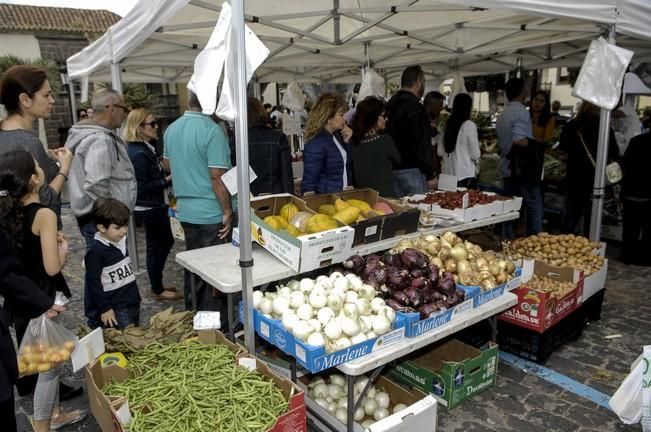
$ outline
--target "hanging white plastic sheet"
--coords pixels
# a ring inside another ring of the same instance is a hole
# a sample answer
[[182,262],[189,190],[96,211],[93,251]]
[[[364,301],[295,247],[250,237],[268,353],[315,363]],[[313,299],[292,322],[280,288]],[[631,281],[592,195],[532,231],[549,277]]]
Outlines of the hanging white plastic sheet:
[[300,85],[295,81],[291,81],[288,85],[282,97],[281,101],[281,105],[293,111],[299,111],[303,109],[305,104],[306,98]]
[[362,79],[357,100],[361,101],[370,96],[384,98],[386,94],[386,89],[385,80],[376,71],[369,67],[367,67],[362,69],[361,76],[362,74]]
[[619,100],[625,72],[634,52],[609,43],[601,36],[598,40],[592,41],[585,58],[577,80],[573,88],[572,95],[592,103],[597,106],[610,110],[614,109]]
[[[205,48],[195,57],[194,72],[187,87],[197,95],[205,114],[215,114],[223,120],[234,121],[236,114],[234,102],[235,92],[233,85],[232,71],[234,70],[233,57],[234,45],[231,41],[231,6],[225,2],[222,7],[218,21]],[[246,64],[246,78],[248,83],[255,71],[269,55],[269,50],[248,26],[245,26]],[[225,71],[218,103],[217,98],[219,90],[218,86],[223,70]]]
[[453,80],[452,87],[450,95],[448,99],[448,104],[449,108],[452,108],[454,99],[458,94],[468,94],[467,90],[465,86],[465,81],[463,77],[459,71],[456,71],[453,76]]

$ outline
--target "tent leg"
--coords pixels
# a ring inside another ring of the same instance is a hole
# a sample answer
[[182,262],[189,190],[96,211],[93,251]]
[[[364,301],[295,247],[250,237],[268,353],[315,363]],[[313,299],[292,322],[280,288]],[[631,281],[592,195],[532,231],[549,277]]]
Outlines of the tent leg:
[[[611,111],[606,109],[602,108],[600,114],[600,120],[598,140],[597,155],[595,165],[595,174],[593,192],[590,231],[590,240],[596,242],[600,240],[605,186],[606,180],[605,175],[609,142],[609,132],[611,115]],[[609,29],[609,43],[615,43],[615,26],[611,25]]]
[[[137,243],[134,213],[132,211],[129,219],[127,249],[131,259],[134,271],[136,274],[140,274],[142,271],[139,264],[138,248]],[[123,94],[122,80],[121,77],[121,71],[119,63],[112,63],[110,68],[111,72],[112,88],[119,93]]]
[[238,199],[238,211],[240,243],[240,257],[239,264],[241,268],[242,280],[242,296],[244,304],[244,326],[245,346],[251,354],[255,352],[255,345],[252,310],[253,301],[252,272],[253,261],[252,256],[252,247],[250,227],[250,204],[248,139],[247,120],[247,90],[246,69],[244,7],[244,0],[232,0],[231,39],[235,41],[234,62],[236,69],[234,74],[235,104],[237,116],[235,124],[237,169]]

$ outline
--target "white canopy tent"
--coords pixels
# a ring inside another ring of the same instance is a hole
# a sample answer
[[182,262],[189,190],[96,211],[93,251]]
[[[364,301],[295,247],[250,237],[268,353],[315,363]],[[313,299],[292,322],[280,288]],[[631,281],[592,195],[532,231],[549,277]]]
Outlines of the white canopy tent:
[[[513,69],[520,57],[524,69],[580,65],[589,41],[605,31],[602,25],[617,24],[618,44],[635,50],[639,59],[651,58],[651,30],[647,24],[651,16],[651,4],[637,0],[595,0],[576,2],[553,0],[411,0],[399,2],[392,0],[333,0],[331,9],[320,0],[282,1],[249,0],[246,4],[246,22],[272,52],[256,76],[260,82],[286,82],[291,80],[357,83],[360,68],[368,62],[390,79],[396,79],[407,64],[421,64],[429,75],[441,77],[454,70],[469,75],[504,72]],[[141,0],[130,13],[84,50],[68,59],[68,73],[73,80],[83,77],[108,81],[110,64],[119,62],[124,82],[186,82],[191,74],[193,59],[205,45],[219,15],[221,0]]]
[[[233,0],[232,32],[238,47],[234,65],[238,96],[236,103],[238,113],[246,112],[244,59],[244,21],[272,51],[258,72],[259,81],[286,81],[293,79],[339,82],[357,82],[360,68],[368,63],[389,78],[396,77],[407,64],[421,64],[430,75],[441,76],[453,71],[463,74],[490,73],[512,70],[516,64],[527,70],[559,64],[581,64],[588,42],[605,32],[614,40],[615,30],[621,34],[618,44],[636,51],[638,62],[651,57],[650,40],[651,3],[640,0],[586,0],[578,4],[560,0],[409,0],[393,5],[387,0],[332,0],[332,8],[324,8],[322,0],[282,1],[249,0],[244,11],[244,0]],[[107,80],[110,75],[115,88],[121,86],[121,80],[134,81],[185,82],[189,78],[194,58],[207,42],[220,10],[219,3],[206,0],[141,0],[126,17],[107,30],[103,36],[67,61],[69,78]],[[252,302],[250,224],[248,189],[248,159],[246,116],[238,116],[236,123],[240,227],[240,247],[245,313],[245,340],[247,348],[252,351],[254,346],[251,306]],[[606,163],[605,152],[610,112],[602,109],[594,193],[591,238],[599,239]]]

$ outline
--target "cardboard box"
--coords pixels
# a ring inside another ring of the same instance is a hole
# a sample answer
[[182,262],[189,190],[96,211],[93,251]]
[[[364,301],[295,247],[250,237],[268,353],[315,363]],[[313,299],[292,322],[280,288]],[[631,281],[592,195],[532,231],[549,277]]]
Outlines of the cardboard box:
[[269,251],[273,255],[295,271],[301,273],[344,261],[351,255],[351,250],[354,234],[352,227],[344,226],[314,234],[307,234],[296,238],[283,231],[277,231],[262,221],[266,216],[278,215],[282,206],[290,202],[294,204],[302,211],[316,213],[308,208],[303,200],[288,194],[280,194],[255,199],[251,201],[251,233],[253,240]]
[[431,204],[419,203],[417,202],[426,198],[426,194],[415,194],[402,198],[402,205],[416,208],[420,210],[429,211],[433,208]]
[[[405,336],[406,314],[396,312],[396,319],[393,324],[393,330],[379,337],[370,339],[342,350],[327,353],[324,347],[312,346],[294,337],[292,333],[284,328],[280,320],[271,319],[254,309],[254,329],[262,338],[279,348],[283,352],[296,358],[298,364],[313,373],[322,371],[373,352],[403,340]],[[240,316],[242,313],[242,304],[240,303]]]
[[[582,300],[583,302],[601,290],[605,288],[606,277],[608,266],[608,261],[606,258],[602,267],[599,271],[584,277],[584,284]],[[601,247],[594,252],[600,256],[605,257],[606,244],[601,242]]]
[[[406,404],[407,408],[380,421],[372,424],[368,431],[372,432],[437,431],[437,401],[431,396],[416,389],[409,391],[385,376],[379,376],[374,385],[379,388],[384,388],[389,395],[391,402],[391,408],[399,403]],[[330,424],[344,427],[342,423],[326,410],[306,395],[306,403],[309,410]],[[306,391],[310,378],[304,377],[299,381],[299,385]],[[360,423],[356,422],[353,426],[353,431],[361,432],[365,430]]]
[[[128,370],[115,365],[103,368],[99,362],[95,363],[86,367],[86,379],[89,402],[92,413],[103,432],[122,432],[128,430],[120,421],[118,413],[128,408],[128,402],[126,398],[115,398],[105,395],[101,389],[110,381],[122,382],[128,378]],[[238,354],[239,359],[245,358],[254,362],[257,370],[276,384],[282,391],[289,402],[289,411],[279,417],[276,423],[268,432],[307,432],[305,399],[303,391],[289,380],[278,377],[263,362],[256,362],[254,358],[247,355],[240,355],[244,352],[243,348],[228,341],[223,334],[217,331],[210,332],[200,332],[199,339],[204,344],[223,344],[228,346],[230,350]]]
[[[461,208],[449,209],[443,208],[437,204],[431,204],[429,210],[432,214],[453,219],[462,222],[467,222],[484,219],[497,215],[502,214],[503,210],[503,203],[498,200],[491,203],[483,204],[476,204],[470,207],[468,199],[464,194],[464,196]],[[446,191],[436,191],[432,194],[441,194],[446,193]],[[465,188],[458,188],[457,191],[465,191]],[[489,195],[494,195],[493,193],[487,192],[482,193]]]
[[440,404],[449,408],[454,408],[473,395],[493,386],[496,382],[499,351],[497,345],[491,342],[480,349],[476,349],[457,340],[451,340],[427,352],[397,363],[389,372],[389,376],[410,386],[432,394]]
[[418,312],[412,313],[402,313],[406,320],[405,329],[405,335],[408,337],[415,337],[434,330],[439,327],[451,321],[460,317],[469,312],[473,309],[473,299],[467,296],[465,301],[449,309],[440,312],[423,320],[420,319],[420,315]]
[[502,212],[505,213],[515,212],[519,212],[521,208],[523,199],[517,196],[501,200],[503,209]]
[[[512,292],[518,296],[518,304],[499,315],[499,319],[508,322],[542,333],[557,323],[579,307],[581,303],[584,281],[582,272],[575,269],[555,267],[540,261],[524,260],[523,265],[523,284]],[[575,285],[574,289],[559,299],[553,297],[551,293],[529,288],[527,283],[534,274],[540,276],[546,276],[562,282],[571,282]]]
[[581,301],[585,301],[597,293],[605,288],[605,284],[606,280],[608,265],[608,259],[605,259],[602,267],[599,271],[592,274],[584,278],[584,284],[583,293]]
[[466,298],[471,298],[473,302],[473,308],[476,308],[502,295],[506,292],[512,291],[521,285],[521,268],[516,267],[514,278],[492,289],[483,292],[479,286],[467,286],[459,284],[456,284],[457,289],[464,291]]
[[[358,245],[357,238],[358,225],[365,239],[364,243],[370,243],[373,241],[381,240],[415,232],[418,230],[420,214],[418,210],[396,204],[379,196],[378,192],[369,188],[339,192],[337,195],[345,200],[350,199],[357,199],[367,202],[372,206],[379,202],[387,205],[393,210],[393,214],[382,215],[377,218],[373,218],[353,225],[356,230],[356,241],[353,243]],[[379,218],[382,221],[380,226],[381,230],[378,240],[370,240],[367,233],[374,230],[364,227],[364,222],[369,222],[374,221]]]

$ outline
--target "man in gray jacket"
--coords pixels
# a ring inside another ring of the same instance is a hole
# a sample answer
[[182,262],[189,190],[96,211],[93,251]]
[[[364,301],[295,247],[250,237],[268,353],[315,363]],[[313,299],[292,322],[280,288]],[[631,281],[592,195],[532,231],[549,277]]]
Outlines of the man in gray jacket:
[[69,175],[69,190],[71,207],[87,245],[92,242],[96,228],[91,216],[93,204],[97,198],[113,198],[123,202],[132,212],[135,206],[137,191],[137,185],[134,169],[127,152],[127,147],[120,137],[113,131],[124,122],[128,112],[123,96],[113,90],[106,89],[98,92],[92,97],[92,107],[95,113],[94,119],[83,120],[72,126],[65,146],[75,155]]

